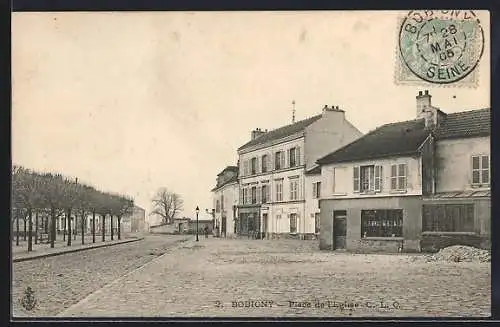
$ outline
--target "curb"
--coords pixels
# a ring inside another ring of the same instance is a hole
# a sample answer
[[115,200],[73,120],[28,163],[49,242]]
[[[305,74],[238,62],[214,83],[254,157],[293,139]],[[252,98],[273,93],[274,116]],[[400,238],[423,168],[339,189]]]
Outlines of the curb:
[[[94,296],[96,296],[106,291],[110,287],[121,282],[129,276],[159,261],[164,257],[170,254],[170,252],[165,252],[165,253],[155,258],[141,266],[117,278],[111,282],[105,285],[93,292],[89,294],[85,297],[79,301],[71,305],[62,311],[56,314],[55,317],[67,317],[66,314],[78,306],[86,303]],[[177,242],[181,244],[189,242],[189,239],[184,241],[179,241],[174,243],[175,246],[178,246]]]
[[26,261],[43,258],[61,255],[71,253],[83,251],[93,249],[112,246],[117,245],[140,241],[144,239],[144,237],[129,240],[125,240],[120,242],[104,244],[93,246],[81,248],[65,250],[63,251],[44,254],[24,257],[13,258],[11,262],[21,262]]

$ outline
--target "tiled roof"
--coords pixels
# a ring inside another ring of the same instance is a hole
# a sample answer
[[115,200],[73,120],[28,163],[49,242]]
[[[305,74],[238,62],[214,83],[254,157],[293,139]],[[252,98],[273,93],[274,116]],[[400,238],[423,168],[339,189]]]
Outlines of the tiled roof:
[[229,170],[230,171],[238,171],[238,167],[236,166],[228,166],[222,170],[217,176],[218,176],[224,173],[224,172]]
[[314,167],[310,169],[305,172],[306,174],[311,175],[321,174],[321,166],[318,165],[314,166]]
[[294,134],[304,130],[305,128],[321,118],[321,114],[299,121],[295,123],[284,126],[267,132],[253,140],[249,141],[237,150],[241,150],[253,146],[265,143],[269,141],[278,140]]
[[491,123],[490,108],[485,108],[487,109],[473,110],[447,114],[446,118],[440,125],[435,134],[437,138],[443,139],[446,138],[468,137],[490,135],[491,131]]
[[467,198],[486,197],[491,197],[491,190],[464,190],[466,191],[447,192],[437,193],[432,195],[427,198],[431,200],[434,199]]
[[387,124],[372,131],[353,142],[322,158],[317,161],[318,164],[325,164],[335,162],[355,161],[370,158],[380,158],[389,156],[415,153],[424,140],[428,137],[428,133],[425,129],[424,119]]
[[226,181],[222,184],[215,187],[211,190],[212,192],[223,187],[224,186],[228,184],[233,183],[238,181],[238,175],[236,175],[230,178],[230,179]]
[[[318,164],[326,164],[336,162],[344,162],[401,155],[409,155],[417,152],[419,147],[431,132],[425,129],[425,123],[424,119],[417,119],[408,121],[393,123],[384,125],[372,131],[353,142],[325,156],[317,161]],[[490,109],[479,109],[481,110],[466,111],[447,114],[443,118],[438,127],[433,132],[437,139],[458,138],[463,138],[486,135],[490,134],[491,125],[490,120]]]

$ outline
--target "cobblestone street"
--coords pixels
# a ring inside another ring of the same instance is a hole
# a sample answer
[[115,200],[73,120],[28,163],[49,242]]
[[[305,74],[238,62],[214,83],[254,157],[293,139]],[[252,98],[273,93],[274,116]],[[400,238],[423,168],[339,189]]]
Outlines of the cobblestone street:
[[[141,266],[163,254],[180,242],[187,238],[183,236],[148,236],[143,240],[131,243],[93,249],[46,258],[35,259],[27,261],[13,263],[12,270],[12,293],[13,317],[40,316],[53,316],[116,279]],[[19,301],[23,296],[27,287],[31,287],[35,293],[37,304],[34,310],[30,311],[24,310]]]
[[[324,252],[317,251],[317,243],[313,241],[224,240],[212,238],[202,238],[198,243],[191,241],[180,244],[175,250],[156,259],[144,267],[95,292],[63,312],[59,316],[113,317],[140,316],[251,316],[255,317],[316,316],[324,317],[347,316],[490,316],[490,263],[466,263],[424,262],[411,260],[411,255],[356,254]],[[101,276],[104,270],[91,278],[101,285],[105,283]],[[122,264],[107,262],[107,266],[116,269],[124,269],[116,266]],[[52,292],[72,292],[57,286]],[[79,276],[69,275],[67,279],[78,280]],[[102,261],[112,261],[111,256]]]

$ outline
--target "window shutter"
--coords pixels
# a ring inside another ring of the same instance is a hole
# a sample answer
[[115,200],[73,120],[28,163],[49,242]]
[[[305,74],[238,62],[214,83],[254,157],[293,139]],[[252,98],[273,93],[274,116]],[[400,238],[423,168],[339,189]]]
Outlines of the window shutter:
[[280,156],[281,161],[281,165],[282,167],[280,168],[284,168],[288,167],[286,165],[287,158],[286,158],[287,156],[285,151],[281,151],[281,158]]
[[414,187],[411,184],[409,176],[410,170],[409,172],[408,164],[406,164],[404,165],[405,179],[405,187],[402,189],[406,189]]
[[317,198],[317,196],[316,183],[312,183],[313,193],[313,198]]
[[[336,191],[336,170],[334,167],[332,170],[332,192],[335,193]],[[356,191],[355,189],[354,191]]]
[[257,203],[261,203],[261,187],[256,187],[256,201]]
[[359,166],[355,166],[354,168],[353,166],[353,191],[355,192],[359,192],[360,188],[360,170]]
[[259,157],[256,157],[255,160],[256,164],[255,171],[257,174],[260,172],[260,162]]
[[374,180],[374,186],[375,191],[381,191],[382,177],[382,166],[378,165],[376,165],[374,175],[375,173]]
[[297,181],[297,198],[298,200],[302,200],[302,184],[300,180],[300,177]]
[[299,165],[300,167],[301,163],[300,148],[301,147],[296,147],[296,163],[298,167]]

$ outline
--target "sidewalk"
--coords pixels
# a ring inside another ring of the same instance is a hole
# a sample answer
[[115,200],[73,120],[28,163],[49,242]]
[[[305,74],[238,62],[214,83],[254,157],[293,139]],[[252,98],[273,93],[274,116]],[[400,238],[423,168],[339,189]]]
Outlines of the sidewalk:
[[19,262],[38,258],[47,257],[68,253],[81,251],[96,248],[138,241],[142,240],[145,236],[138,234],[131,234],[123,236],[121,240],[118,240],[116,234],[113,241],[111,241],[110,236],[106,234],[106,241],[102,242],[101,235],[96,235],[96,242],[92,244],[92,235],[85,235],[85,244],[81,245],[81,237],[79,234],[76,239],[72,239],[72,245],[67,247],[67,237],[65,242],[60,235],[54,245],[52,249],[49,244],[44,243],[40,244],[33,244],[33,251],[28,252],[27,248],[28,246],[27,241],[19,240],[19,246],[16,246],[15,239],[11,244],[12,253],[11,257],[13,262]]

